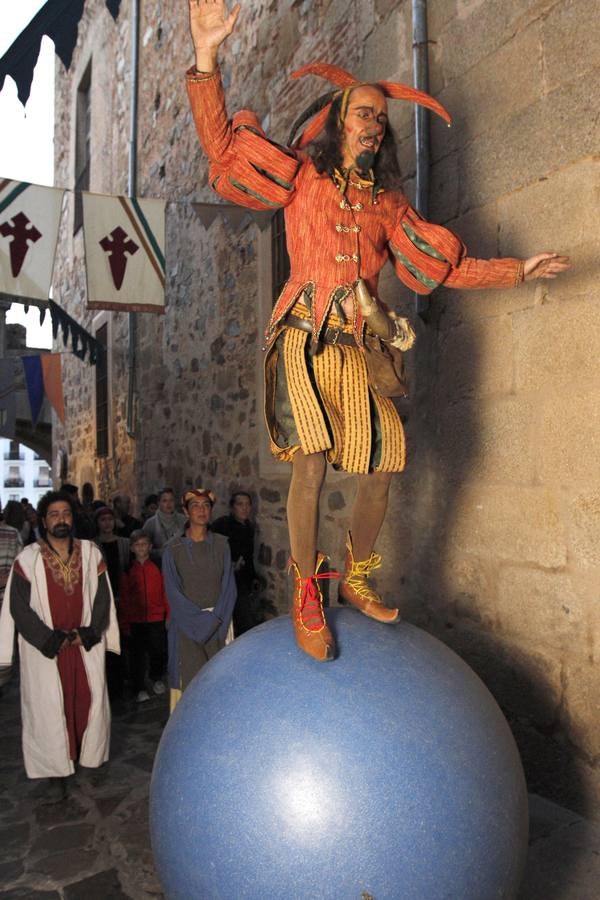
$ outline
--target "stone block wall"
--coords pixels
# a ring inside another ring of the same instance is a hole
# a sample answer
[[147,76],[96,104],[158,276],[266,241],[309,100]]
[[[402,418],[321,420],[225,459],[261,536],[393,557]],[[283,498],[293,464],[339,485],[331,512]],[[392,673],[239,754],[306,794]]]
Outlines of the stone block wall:
[[[594,816],[600,792],[598,710],[600,519],[597,286],[600,120],[595,109],[600,79],[600,51],[592,25],[597,14],[593,0],[429,0],[431,88],[454,116],[452,129],[432,118],[431,218],[459,232],[474,256],[526,255],[553,248],[571,254],[574,269],[559,280],[503,291],[436,291],[425,322],[415,319],[413,298],[387,271],[382,278],[382,296],[414,320],[419,342],[409,359],[413,395],[401,405],[410,453],[407,470],[396,479],[378,548],[386,560],[377,581],[387,601],[399,599],[405,617],[448,641],[480,673],[508,715],[522,750],[531,788]],[[137,497],[162,485],[209,484],[220,497],[219,514],[231,489],[243,486],[255,495],[263,566],[273,598],[285,610],[287,468],[268,462],[259,396],[261,333],[268,310],[268,239],[251,220],[236,229],[220,216],[206,229],[190,204],[213,201],[185,96],[183,73],[192,60],[184,5],[149,0],[141,10],[138,194],[167,200],[167,308],[164,316],[141,316],[138,348],[136,440],[126,436],[127,316],[112,315],[114,455],[103,463],[94,458],[93,374],[76,360],[69,361],[66,396],[69,422],[56,438],[68,446],[75,481],[91,467],[99,492],[125,487]],[[230,109],[251,106],[275,140],[285,141],[294,116],[324,87],[318,79],[289,82],[285,75],[310,60],[328,59],[366,79],[384,77],[412,81],[410,3],[390,0],[255,0],[246,4],[222,65]],[[129,26],[125,9],[115,26],[99,0],[89,0],[71,73],[57,75],[57,184],[72,185],[73,91],[93,47],[93,190],[115,193],[126,189],[129,94]],[[322,546],[339,566],[354,487],[352,478],[330,474],[321,506]],[[80,236],[72,238],[66,223],[55,290],[74,317],[87,322]],[[412,109],[393,103],[392,116],[407,193],[411,194],[415,167]]]
[[[573,270],[560,279],[508,291],[436,292],[414,365],[415,391],[409,414],[410,463],[395,493],[381,544],[397,557],[405,584],[407,612],[460,652],[479,672],[507,712],[523,754],[530,786],[595,817],[600,788],[597,697],[599,653],[598,568],[595,539],[600,475],[596,462],[600,435],[597,411],[599,391],[597,306],[600,292],[592,276],[599,250],[599,118],[590,110],[600,82],[600,52],[589,36],[595,4],[586,2],[554,3],[430,2],[431,86],[455,117],[452,129],[432,120],[432,217],[459,232],[473,254],[526,256],[543,249],[558,249],[572,256]],[[407,519],[405,549],[399,549],[393,528],[396,516]]]
[[[127,194],[127,158],[129,129],[128,78],[130,56],[129,43],[129,21],[121,16],[115,25],[101,0],[86,3],[80,26],[77,47],[68,73],[57,61],[55,120],[55,185],[73,190],[75,180],[75,130],[77,89],[87,69],[91,66],[91,133],[90,190],[96,193]],[[108,313],[111,340],[110,365],[112,452],[108,458],[96,458],[95,403],[95,368],[68,353],[63,356],[64,390],[67,417],[64,428],[54,416],[54,446],[66,450],[68,457],[68,480],[80,485],[87,480],[94,484],[97,496],[107,500],[118,487],[127,492],[135,491],[134,472],[135,446],[127,434],[126,421],[128,316],[121,313]],[[53,280],[53,298],[92,334],[98,312],[86,310],[86,284],[82,228],[74,235],[74,196],[71,192],[66,195]],[[58,348],[62,347],[59,334]]]

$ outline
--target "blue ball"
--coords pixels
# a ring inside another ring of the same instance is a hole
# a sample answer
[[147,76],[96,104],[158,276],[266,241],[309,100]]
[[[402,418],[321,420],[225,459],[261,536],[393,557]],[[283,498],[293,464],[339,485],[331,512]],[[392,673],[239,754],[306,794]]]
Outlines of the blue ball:
[[339,653],[334,662],[317,663],[296,648],[289,616],[279,618],[249,632],[218,654],[190,684],[164,731],[155,760],[151,788],[151,835],[156,867],[168,900],[316,900],[385,900],[487,900],[516,897],[527,850],[527,792],[518,752],[506,721],[483,683],[461,659],[439,641],[410,624],[380,625],[354,610],[340,609],[327,612]]

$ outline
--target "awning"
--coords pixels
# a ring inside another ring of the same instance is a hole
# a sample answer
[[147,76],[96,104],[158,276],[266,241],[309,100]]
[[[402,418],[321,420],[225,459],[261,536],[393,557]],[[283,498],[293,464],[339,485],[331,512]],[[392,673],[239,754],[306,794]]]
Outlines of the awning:
[[[34,70],[39,54],[42,39],[45,34],[53,40],[56,53],[67,70],[70,65],[77,40],[78,26],[83,12],[85,0],[48,0],[0,59],[0,91],[2,90],[6,76],[10,75],[17,85],[19,102],[25,105],[29,97]],[[117,18],[121,0],[105,0],[107,8],[114,20]]]
[[46,314],[49,310],[51,318],[53,339],[57,341],[60,328],[63,345],[67,347],[70,340],[72,352],[83,361],[87,354],[90,365],[95,365],[98,357],[98,340],[78,322],[69,315],[65,310],[52,300],[43,301],[21,297],[11,296],[0,292],[0,300],[7,304],[16,302],[24,305],[26,312],[30,306],[35,306],[39,309],[40,325],[44,322]]

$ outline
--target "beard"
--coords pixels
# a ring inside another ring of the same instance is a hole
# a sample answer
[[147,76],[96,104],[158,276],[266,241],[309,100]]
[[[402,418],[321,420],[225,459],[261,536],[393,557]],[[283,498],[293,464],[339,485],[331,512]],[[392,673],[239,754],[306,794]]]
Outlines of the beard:
[[59,523],[51,528],[47,529],[47,534],[60,540],[73,536],[72,535],[72,526],[65,523]]
[[364,150],[356,156],[355,162],[358,170],[364,173],[368,173],[371,168],[372,170],[375,160],[376,154],[373,152],[368,150]]

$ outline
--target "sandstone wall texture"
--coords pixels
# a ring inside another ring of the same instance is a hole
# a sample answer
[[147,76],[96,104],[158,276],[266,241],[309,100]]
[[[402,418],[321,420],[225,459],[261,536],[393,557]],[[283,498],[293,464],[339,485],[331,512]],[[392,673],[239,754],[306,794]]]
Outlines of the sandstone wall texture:
[[[595,38],[595,0],[429,0],[431,88],[455,117],[452,129],[433,120],[430,217],[460,232],[473,256],[527,255],[549,248],[570,253],[574,269],[560,280],[503,291],[435,292],[425,323],[415,316],[412,296],[386,272],[382,295],[414,320],[419,342],[409,359],[413,395],[402,406],[409,446],[408,470],[393,485],[390,510],[378,547],[385,560],[378,583],[388,601],[399,602],[407,619],[428,629],[455,648],[480,673],[507,713],[520,745],[531,788],[594,816],[600,799],[599,658],[600,511],[599,424],[600,393],[597,264],[599,246],[600,46]],[[136,373],[136,438],[126,435],[128,320],[124,314],[112,314],[112,405],[115,450],[109,459],[95,460],[92,370],[73,359],[67,371],[68,426],[56,429],[58,444],[69,449],[72,481],[94,480],[100,495],[124,487],[137,498],[162,485],[210,484],[224,504],[231,489],[243,486],[255,495],[263,567],[273,599],[286,610],[286,470],[268,459],[259,397],[261,333],[268,309],[269,236],[249,220],[237,228],[220,216],[206,229],[190,203],[214,201],[206,186],[206,164],[198,148],[184,91],[183,72],[192,62],[184,2],[142,3],[138,195],[165,198],[167,205],[167,308],[164,316],[140,316]],[[363,78],[412,79],[410,3],[387,0],[248,1],[222,63],[230,109],[251,106],[275,140],[284,141],[295,115],[324,87],[320,81],[287,82],[287,73],[310,60],[325,59],[345,66]],[[73,186],[73,91],[92,56],[92,191],[126,192],[130,54],[127,9],[115,26],[99,0],[90,0],[71,72],[57,75],[56,184]],[[54,293],[76,318],[92,326],[86,310],[81,235],[71,237],[72,210],[67,210]],[[354,487],[352,478],[331,474],[321,506],[322,546],[339,566]],[[415,164],[412,109],[396,103],[392,114],[408,194],[412,191]]]

